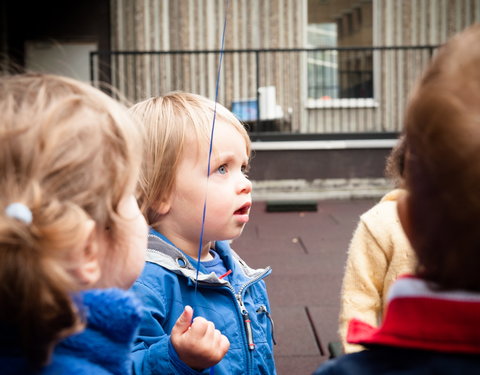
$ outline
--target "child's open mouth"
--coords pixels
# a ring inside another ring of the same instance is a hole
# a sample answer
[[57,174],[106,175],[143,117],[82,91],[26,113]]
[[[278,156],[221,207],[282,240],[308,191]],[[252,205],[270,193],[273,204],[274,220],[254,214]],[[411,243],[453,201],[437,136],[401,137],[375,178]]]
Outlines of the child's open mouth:
[[250,207],[251,207],[251,203],[248,202],[246,203],[234,212],[234,215],[248,215]]

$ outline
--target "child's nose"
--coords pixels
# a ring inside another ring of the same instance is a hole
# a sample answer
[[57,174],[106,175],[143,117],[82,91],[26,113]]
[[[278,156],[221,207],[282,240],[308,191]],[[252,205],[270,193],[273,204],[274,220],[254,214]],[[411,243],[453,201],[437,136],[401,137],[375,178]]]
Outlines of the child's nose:
[[238,187],[238,189],[239,193],[247,194],[251,193],[252,189],[252,184],[251,182],[247,177],[242,174],[241,178],[240,176],[240,181]]

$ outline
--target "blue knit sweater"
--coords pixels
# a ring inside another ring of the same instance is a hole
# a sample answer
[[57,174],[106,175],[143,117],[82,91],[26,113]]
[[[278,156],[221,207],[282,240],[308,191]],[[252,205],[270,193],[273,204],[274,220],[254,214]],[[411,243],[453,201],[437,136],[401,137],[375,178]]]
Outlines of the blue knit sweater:
[[29,371],[25,359],[11,354],[19,350],[13,350],[8,353],[0,353],[0,373],[9,375],[26,374],[52,375],[67,374],[83,375],[90,374],[100,375],[109,374],[122,375],[131,374],[132,363],[130,357],[131,345],[135,337],[141,316],[139,303],[130,292],[116,289],[108,289],[104,290],[92,290],[82,294],[82,309],[86,315],[87,325],[85,330],[69,337],[57,345],[50,364],[37,373]]

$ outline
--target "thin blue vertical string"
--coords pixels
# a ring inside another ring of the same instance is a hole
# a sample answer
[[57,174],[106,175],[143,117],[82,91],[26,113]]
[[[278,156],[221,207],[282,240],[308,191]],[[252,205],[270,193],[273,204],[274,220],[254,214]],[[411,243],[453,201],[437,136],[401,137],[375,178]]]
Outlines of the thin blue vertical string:
[[227,0],[227,4],[225,12],[220,51],[218,68],[217,69],[216,85],[215,94],[214,109],[212,125],[210,137],[208,157],[207,174],[207,181],[204,201],[202,217],[201,227],[197,260],[197,265],[195,281],[195,286],[194,299],[196,299],[200,261],[202,251],[202,247],[204,234],[205,223],[207,204],[207,200],[208,184],[210,173],[210,166],[211,158],[213,147],[213,141],[216,119],[218,96],[219,91],[220,77],[223,58],[224,52],[224,46],[225,36],[227,21],[227,14],[229,6],[229,0]]
[[[221,69],[223,60],[225,36],[227,20],[227,16],[229,5],[229,0],[227,0],[225,12],[220,51],[218,68],[217,69],[216,85],[215,92],[214,109],[210,139],[209,146],[207,170],[207,179],[204,202],[203,209],[198,251],[197,260],[197,264],[195,280],[194,300],[196,301],[200,263],[204,233],[207,204],[208,188],[208,184],[210,173],[210,165],[213,146],[213,140],[216,118],[218,97],[220,80]],[[213,365],[209,371],[210,375],[214,375],[215,371]]]

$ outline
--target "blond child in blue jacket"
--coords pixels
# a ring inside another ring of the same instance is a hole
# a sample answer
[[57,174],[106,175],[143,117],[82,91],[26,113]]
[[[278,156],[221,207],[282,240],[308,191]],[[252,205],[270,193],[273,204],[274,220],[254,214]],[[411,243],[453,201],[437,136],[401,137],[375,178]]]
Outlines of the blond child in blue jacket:
[[[270,268],[252,269],[230,248],[228,241],[239,236],[249,219],[252,186],[246,175],[249,165],[250,141],[244,126],[225,108],[217,103],[210,174],[207,174],[209,145],[215,103],[201,96],[185,93],[173,93],[147,100],[134,106],[132,111],[144,125],[147,133],[147,146],[140,195],[141,207],[151,227],[145,270],[133,288],[146,307],[133,355],[135,374],[207,374],[213,365],[215,374],[275,374],[273,351],[273,327],[264,279],[271,273]],[[203,240],[200,245],[200,265],[197,261],[202,223],[202,211],[206,201],[207,206]],[[212,335],[208,340],[198,328],[200,322],[208,325],[205,335]],[[190,328],[192,306],[197,317]],[[199,267],[198,285],[196,271]]]

